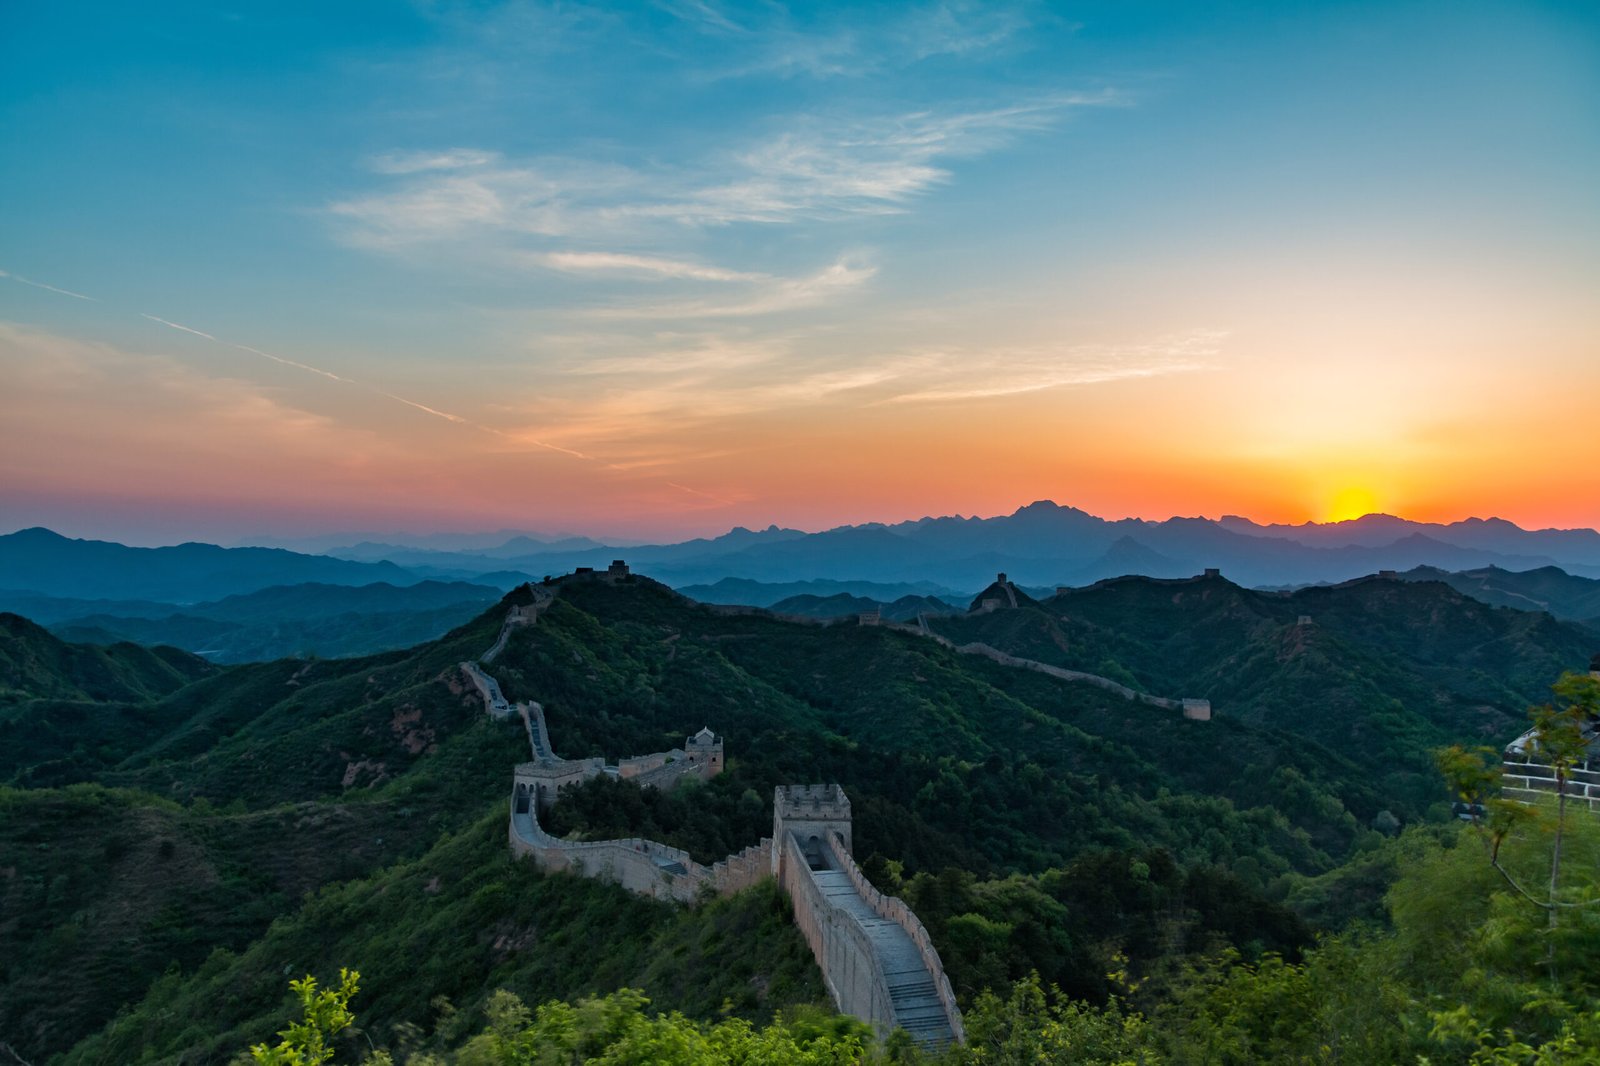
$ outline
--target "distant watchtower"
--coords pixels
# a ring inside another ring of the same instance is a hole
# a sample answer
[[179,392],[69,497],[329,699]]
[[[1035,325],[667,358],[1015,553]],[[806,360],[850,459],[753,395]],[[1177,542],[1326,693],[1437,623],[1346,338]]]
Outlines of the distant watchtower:
[[721,773],[724,763],[724,747],[723,740],[706,727],[687,739],[685,747],[685,751],[691,764],[699,768],[702,777],[709,778]]

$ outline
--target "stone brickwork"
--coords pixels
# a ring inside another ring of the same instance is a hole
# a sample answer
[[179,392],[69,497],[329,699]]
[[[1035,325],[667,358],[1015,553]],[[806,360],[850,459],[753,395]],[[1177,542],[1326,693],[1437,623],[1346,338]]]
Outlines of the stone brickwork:
[[778,786],[774,796],[773,872],[793,902],[796,923],[821,968],[829,991],[840,1011],[867,1020],[881,1035],[902,1028],[925,1047],[936,1048],[965,1040],[960,1013],[937,952],[920,921],[901,899],[882,895],[861,872],[850,851],[850,802],[839,785]]
[[723,896],[744,890],[768,876],[767,861],[771,844],[766,839],[709,867],[695,862],[683,850],[641,837],[590,842],[568,841],[548,835],[539,824],[537,808],[532,796],[521,790],[513,793],[509,839],[514,856],[532,858],[543,870],[568,872],[614,883],[639,894],[693,905],[708,895]]
[[[1542,796],[1553,796],[1558,788],[1554,767],[1529,761],[1525,762],[1507,761],[1502,769],[1502,792],[1508,798],[1534,803]],[[1565,791],[1569,801],[1582,806],[1595,813],[1600,813],[1600,771],[1573,769],[1568,771]]]

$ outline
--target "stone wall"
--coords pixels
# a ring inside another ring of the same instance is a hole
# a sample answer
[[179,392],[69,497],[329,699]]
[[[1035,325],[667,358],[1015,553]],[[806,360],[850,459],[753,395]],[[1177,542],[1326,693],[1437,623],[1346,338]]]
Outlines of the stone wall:
[[[1543,797],[1553,797],[1558,787],[1554,768],[1534,761],[1518,761],[1508,758],[1502,768],[1502,789],[1505,797],[1532,803]],[[1566,794],[1571,802],[1600,814],[1600,772],[1582,769],[1572,769],[1567,772]]]
[[[832,832],[841,836],[847,851],[851,848],[851,833],[852,817],[850,801],[841,787],[835,784],[777,786],[774,796],[774,841],[793,833],[803,844],[814,838],[820,846]],[[774,855],[773,872],[777,873],[779,855]]]
[[535,759],[544,760],[555,758],[550,742],[542,705],[536,702],[517,703],[517,710],[523,720],[530,744],[530,748]]
[[754,885],[769,875],[767,858],[772,844],[767,838],[708,867],[696,862],[683,850],[640,837],[599,841],[570,841],[551,836],[539,825],[536,808],[529,804],[527,809],[513,796],[509,838],[514,856],[532,858],[540,868],[609,881],[641,895],[693,904],[708,895],[727,896]]
[[691,761],[685,753],[679,750],[664,754],[662,763],[649,769],[630,775],[625,770],[621,775],[625,777],[631,776],[642,786],[651,786],[666,790],[673,788],[686,777],[709,777],[705,766]]
[[550,836],[539,825],[534,811],[518,812],[514,804],[510,829],[510,842],[514,856],[532,858],[543,870],[572,872],[576,875],[612,882],[638,894],[688,903],[694,902],[701,880],[690,875],[692,863],[686,852],[644,838],[633,838],[591,842],[566,841]]
[[829,902],[815,879],[797,837],[787,833],[777,844],[780,885],[793,902],[795,922],[817,961],[829,991],[839,1010],[868,1022],[881,1031],[892,1025],[893,1012],[886,977],[876,962],[872,944],[860,924]]
[[484,701],[486,713],[493,719],[505,719],[514,713],[512,706],[504,697],[497,681],[482,670],[475,662],[463,662],[458,665]]
[[984,643],[978,642],[957,646],[945,642],[962,654],[977,654],[1004,665],[1036,671],[1064,680],[1091,684],[1133,701],[1164,709],[1180,710],[1187,719],[1207,722],[1212,715],[1209,700],[1191,699],[1173,699],[1140,692],[1103,676],[1072,670],[1041,662],[1011,655]]
[[839,785],[778,786],[774,799],[773,870],[794,904],[795,920],[817,960],[837,1008],[869,1022],[881,1035],[899,1026],[930,1048],[965,1040],[959,1010],[936,949],[921,922],[902,900],[882,895],[867,879],[852,858],[850,802]]
[[730,895],[750,887],[771,875],[770,862],[771,838],[764,838],[759,842],[729,856],[711,867],[711,882],[718,895]]
[[955,1043],[965,1043],[964,1029],[956,999],[938,953],[926,929],[909,906],[898,897],[885,896],[868,880],[855,862],[846,842],[835,833],[830,835],[830,842],[836,863],[849,877],[857,892],[876,914],[901,926],[911,939],[935,983],[935,993],[944,1009]]

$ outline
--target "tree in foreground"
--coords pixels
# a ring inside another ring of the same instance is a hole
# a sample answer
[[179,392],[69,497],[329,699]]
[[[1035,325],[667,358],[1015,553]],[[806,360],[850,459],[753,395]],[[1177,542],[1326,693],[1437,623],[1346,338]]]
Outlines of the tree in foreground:
[[259,1044],[250,1048],[251,1061],[262,1066],[318,1066],[332,1061],[335,1052],[330,1042],[353,1025],[354,1017],[349,1005],[359,986],[360,974],[356,971],[341,968],[339,987],[319,989],[317,979],[311,975],[290,983],[290,988],[300,1001],[302,1021],[292,1023],[278,1034],[282,1040],[276,1045]]

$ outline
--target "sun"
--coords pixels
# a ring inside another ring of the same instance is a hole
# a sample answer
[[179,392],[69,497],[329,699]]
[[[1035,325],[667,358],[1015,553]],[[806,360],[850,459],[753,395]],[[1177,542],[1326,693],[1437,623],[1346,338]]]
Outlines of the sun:
[[1325,521],[1330,522],[1341,522],[1356,519],[1379,511],[1378,498],[1374,492],[1363,487],[1347,486],[1337,491],[1332,498]]

